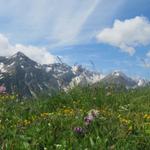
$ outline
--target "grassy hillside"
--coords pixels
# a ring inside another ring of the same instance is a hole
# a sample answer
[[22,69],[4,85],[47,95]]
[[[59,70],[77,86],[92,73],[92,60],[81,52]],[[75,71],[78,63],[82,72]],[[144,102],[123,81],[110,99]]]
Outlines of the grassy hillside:
[[[106,150],[124,150],[149,149],[150,145],[150,88],[146,88],[135,90],[126,91],[122,90],[116,91],[112,88],[105,89],[100,86],[98,87],[90,87],[82,88],[78,87],[68,92],[67,94],[62,92],[50,98],[41,98],[38,100],[18,101],[15,96],[5,95],[0,95],[0,143],[1,149],[7,150],[56,150]],[[94,117],[90,120],[86,120],[92,110]]]

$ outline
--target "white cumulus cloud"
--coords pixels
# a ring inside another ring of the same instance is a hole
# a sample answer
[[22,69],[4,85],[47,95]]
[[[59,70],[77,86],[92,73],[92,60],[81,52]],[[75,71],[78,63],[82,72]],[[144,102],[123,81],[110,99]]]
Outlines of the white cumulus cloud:
[[145,46],[150,44],[150,22],[146,17],[138,16],[137,17],[130,19],[124,20],[126,21],[115,20],[115,21],[112,28],[106,28],[99,32],[97,36],[97,40],[102,43],[104,43],[117,47],[121,49],[121,51],[128,53],[132,56],[135,52],[137,47],[141,45]]
[[45,64],[52,63],[56,62],[56,59],[54,55],[50,54],[46,48],[44,47],[38,47],[30,45],[16,44],[11,44],[9,40],[5,35],[1,34],[0,35],[0,56],[10,56],[18,52],[18,51],[22,52],[29,57],[34,60],[38,62],[38,63]]

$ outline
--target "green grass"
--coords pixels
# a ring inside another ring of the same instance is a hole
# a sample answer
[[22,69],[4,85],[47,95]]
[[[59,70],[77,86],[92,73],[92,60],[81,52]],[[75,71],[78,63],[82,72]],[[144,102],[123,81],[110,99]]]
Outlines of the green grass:
[[[98,87],[87,87],[83,88],[77,87],[67,93],[61,92],[51,98],[41,98],[38,100],[17,101],[14,97],[2,95],[0,97],[0,148],[6,150],[47,150],[111,150],[148,150],[150,146],[150,87],[139,89],[126,91],[122,90],[118,91],[118,92],[111,88],[106,90],[101,86]],[[99,116],[88,126],[85,125],[84,118],[91,109],[99,110]],[[82,127],[86,132],[81,135],[74,132],[74,127]]]

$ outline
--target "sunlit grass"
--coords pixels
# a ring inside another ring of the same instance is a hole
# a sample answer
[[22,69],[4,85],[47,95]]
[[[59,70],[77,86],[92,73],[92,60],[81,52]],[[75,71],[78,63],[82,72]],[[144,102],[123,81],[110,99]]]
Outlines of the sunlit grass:
[[[123,90],[118,92],[113,89],[106,89],[101,86],[97,87],[89,87],[83,88],[77,87],[67,93],[61,92],[51,98],[41,98],[38,100],[17,101],[17,96],[6,95],[4,94],[0,96],[0,143],[1,149],[17,149],[21,150],[40,149],[44,150],[55,149],[77,149],[81,150],[88,149],[86,150],[113,149],[125,149],[129,150],[142,149],[149,149],[150,145],[150,88],[137,89],[128,91]],[[95,117],[89,117],[92,109],[97,112]],[[84,121],[87,116],[89,120]]]

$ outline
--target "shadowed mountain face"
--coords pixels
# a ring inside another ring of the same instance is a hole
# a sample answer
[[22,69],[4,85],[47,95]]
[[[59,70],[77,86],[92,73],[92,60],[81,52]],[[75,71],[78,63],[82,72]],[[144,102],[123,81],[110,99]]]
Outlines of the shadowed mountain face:
[[18,52],[18,53],[8,58],[1,58],[0,61],[0,84],[4,84],[6,87],[8,93],[17,93],[21,96],[25,97],[36,96],[36,93],[38,93],[42,91],[46,91],[52,89],[58,90],[58,84],[55,78],[52,74],[47,73],[41,65],[33,61],[26,56],[22,53]]
[[17,93],[20,97],[24,98],[31,97],[36,97],[41,93],[47,93],[45,94],[50,95],[54,92],[58,92],[60,90],[66,90],[73,87],[77,85],[85,86],[93,84],[99,82],[101,82],[107,85],[110,84],[124,85],[125,87],[130,88],[136,87],[140,85],[141,86],[145,85],[148,81],[140,80],[136,81],[128,77],[124,74],[121,72],[114,72],[104,77],[104,76],[96,72],[93,72],[86,69],[81,66],[82,65],[72,66],[72,67],[66,64],[62,63],[48,64],[42,65],[32,60],[22,53],[20,52],[19,52],[14,55],[10,57],[0,57],[0,85],[4,85],[6,88],[8,93]]
[[8,93],[16,93],[20,95],[20,97],[32,97],[32,96],[36,97],[38,93],[39,94],[44,92],[48,94],[49,95],[54,91],[58,91],[61,89],[68,89],[75,78],[78,77],[79,82],[83,82],[83,79],[79,77],[84,75],[87,79],[84,82],[88,82],[88,78],[94,77],[94,73],[90,73],[80,66],[76,66],[76,70],[69,66],[63,63],[48,64],[42,65],[32,60],[20,52],[19,52],[14,55],[10,57],[0,57],[0,85],[4,84],[6,88]]

